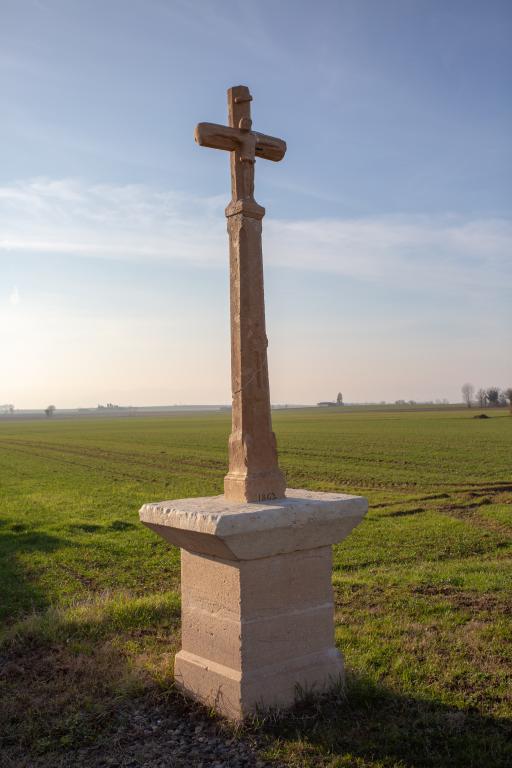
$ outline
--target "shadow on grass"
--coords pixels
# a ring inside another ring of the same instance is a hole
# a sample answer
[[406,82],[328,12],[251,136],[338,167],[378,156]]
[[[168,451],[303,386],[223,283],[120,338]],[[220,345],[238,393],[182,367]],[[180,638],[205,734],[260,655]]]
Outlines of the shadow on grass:
[[67,529],[73,532],[96,533],[110,533],[113,531],[124,531],[137,528],[137,526],[132,523],[120,520],[114,520],[109,525],[105,525],[82,523],[69,523]]
[[[6,647],[0,670],[0,743],[8,767],[73,768],[97,765],[166,765],[183,768],[200,764],[215,765],[213,757],[201,754],[215,742],[221,746],[221,765],[236,765],[241,743],[247,755],[246,767],[258,764],[307,768],[503,768],[512,764],[512,731],[508,721],[402,695],[351,674],[346,691],[318,698],[304,697],[291,712],[274,715],[268,713],[237,729],[198,706],[185,702],[174,689],[172,678],[172,658],[179,646],[179,599],[171,595],[118,604],[116,598],[103,617],[100,602],[67,613],[48,621],[43,617]],[[121,645],[117,642],[121,629],[124,639]]]
[[429,510],[425,507],[417,507],[412,509],[406,510],[397,510],[381,516],[383,518],[388,518],[405,517],[423,513]]
[[[21,615],[33,610],[39,610],[49,605],[45,594],[30,577],[30,555],[53,552],[60,547],[68,544],[67,540],[36,530],[28,529],[22,524],[11,524],[5,523],[0,530],[0,622],[11,621]],[[24,563],[20,561],[20,556],[28,555],[28,564],[26,557]]]
[[[0,765],[19,768],[97,766],[106,756],[114,762],[120,741],[126,741],[127,750],[143,745],[154,724],[151,709],[162,700],[177,699],[172,683],[172,660],[178,648],[180,607],[179,596],[173,592],[134,597],[127,593],[103,594],[67,607],[51,607],[39,613],[34,613],[13,625],[4,633],[0,647]],[[139,713],[144,707],[148,710],[141,727]]]
[[[289,755],[291,764],[328,766],[332,768],[481,768],[502,768],[512,765],[512,720],[483,716],[475,710],[462,710],[435,702],[397,694],[364,678],[353,674],[349,677],[346,692],[318,698],[303,696],[291,712],[274,717],[268,715],[261,724],[264,730],[281,741],[277,755],[282,759]],[[294,763],[291,756],[298,752],[303,762]]]

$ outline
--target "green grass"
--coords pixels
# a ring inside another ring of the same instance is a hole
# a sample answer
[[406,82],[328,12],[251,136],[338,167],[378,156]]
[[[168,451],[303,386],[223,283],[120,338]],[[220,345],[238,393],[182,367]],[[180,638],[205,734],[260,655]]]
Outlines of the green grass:
[[[512,711],[512,418],[501,410],[487,412],[491,419],[473,420],[474,411],[370,412],[307,409],[274,412],[281,464],[291,487],[361,493],[369,498],[371,508],[364,522],[335,551],[333,578],[336,600],[336,637],[349,669],[348,696],[303,703],[287,718],[268,718],[259,727],[269,734],[268,757],[287,765],[370,768],[417,766],[504,766],[512,763],[511,717]],[[0,688],[3,748],[12,761],[21,753],[50,765],[84,744],[108,738],[110,713],[127,701],[150,695],[172,698],[172,658],[179,645],[179,554],[138,523],[138,509],[145,501],[221,493],[230,416],[216,413],[134,418],[27,421],[0,421],[0,617],[2,621]]]

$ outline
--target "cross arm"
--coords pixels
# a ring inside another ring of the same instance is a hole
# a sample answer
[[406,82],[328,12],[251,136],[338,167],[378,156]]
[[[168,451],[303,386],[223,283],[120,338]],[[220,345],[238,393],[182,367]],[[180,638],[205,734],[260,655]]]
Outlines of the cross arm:
[[[244,132],[237,128],[209,123],[199,123],[196,127],[194,135],[196,143],[202,146],[230,151],[235,151],[242,141]],[[287,148],[285,141],[277,138],[256,132],[252,132],[256,139],[256,143],[255,152],[255,156],[274,161],[279,161],[284,157]]]

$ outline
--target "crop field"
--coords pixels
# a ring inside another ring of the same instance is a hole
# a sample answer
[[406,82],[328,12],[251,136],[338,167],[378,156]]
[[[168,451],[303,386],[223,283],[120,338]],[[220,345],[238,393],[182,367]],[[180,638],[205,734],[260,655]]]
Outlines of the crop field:
[[[475,419],[476,410],[408,412],[357,412],[335,408],[276,411],[273,416],[282,467],[291,487],[364,494],[371,506],[363,523],[335,550],[333,580],[336,608],[336,638],[349,670],[347,688],[318,700],[301,700],[292,713],[266,715],[237,729],[182,701],[173,687],[173,657],[180,644],[179,553],[138,523],[138,510],[144,502],[221,493],[226,466],[229,413],[194,413],[142,417],[0,421],[0,734],[2,767],[145,765],[145,749],[160,744],[165,757],[165,734],[159,734],[159,720],[140,732],[138,747],[132,745],[140,712],[173,710],[183,722],[211,721],[227,741],[251,744],[255,765],[336,768],[503,767],[512,765],[512,418],[504,409],[488,410],[489,419]],[[128,728],[132,762],[124,760]],[[191,754],[183,765],[200,765]]]

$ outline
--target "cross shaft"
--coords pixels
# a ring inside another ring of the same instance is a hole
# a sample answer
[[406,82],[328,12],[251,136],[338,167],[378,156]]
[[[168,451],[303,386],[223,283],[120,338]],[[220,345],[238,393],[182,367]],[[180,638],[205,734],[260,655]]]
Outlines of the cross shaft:
[[264,292],[261,234],[265,209],[254,201],[254,166],[257,157],[277,161],[283,158],[287,148],[284,141],[251,130],[250,103],[252,98],[246,85],[228,89],[228,107],[229,127],[201,122],[195,129],[195,140],[200,145],[230,151],[232,199],[226,210],[230,247],[231,374],[232,378],[232,430],[229,440],[229,470],[224,482],[225,498],[231,501],[244,502],[283,498],[285,494],[285,479],[278,466],[276,440],[272,430],[267,357],[267,339],[265,327]]

